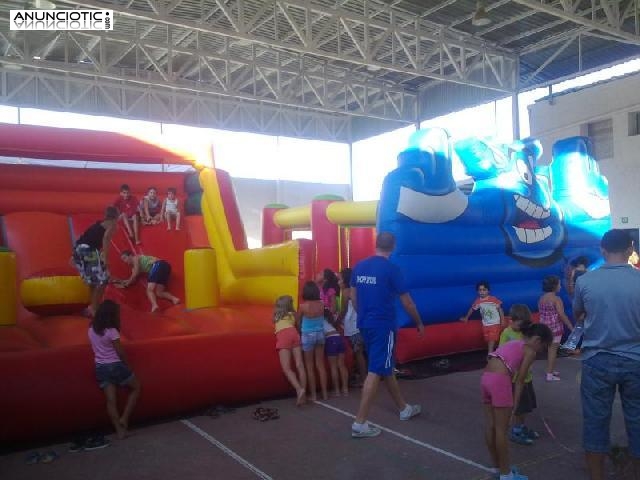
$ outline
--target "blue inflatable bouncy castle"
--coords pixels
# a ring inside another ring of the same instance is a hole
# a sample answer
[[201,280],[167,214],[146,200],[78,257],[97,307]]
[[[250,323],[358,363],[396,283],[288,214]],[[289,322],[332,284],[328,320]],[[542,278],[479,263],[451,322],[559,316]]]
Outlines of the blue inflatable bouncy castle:
[[[545,275],[556,274],[564,281],[567,266],[579,256],[586,256],[593,266],[600,262],[599,239],[611,227],[607,184],[590,152],[590,141],[584,137],[572,137],[554,144],[550,166],[537,166],[543,151],[539,141],[530,138],[507,145],[494,146],[475,138],[453,142],[446,131],[439,129],[424,129],[413,134],[407,148],[398,156],[398,168],[388,174],[383,184],[379,207],[377,230],[394,232],[398,246],[390,259],[401,267],[419,311],[427,325],[455,322],[464,315],[474,299],[476,281],[487,280],[491,285],[491,293],[502,300],[505,313],[513,303],[525,303],[535,312],[541,291],[541,281]],[[459,158],[467,174],[475,182],[470,193],[465,193],[457,187],[452,174],[452,159]],[[414,325],[399,305],[397,316],[400,327]]]

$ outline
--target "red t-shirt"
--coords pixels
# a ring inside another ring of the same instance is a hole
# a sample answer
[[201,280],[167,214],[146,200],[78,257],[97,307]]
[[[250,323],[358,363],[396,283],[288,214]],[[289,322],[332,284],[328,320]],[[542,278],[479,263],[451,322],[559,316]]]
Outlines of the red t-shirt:
[[128,217],[133,217],[138,211],[138,202],[135,196],[130,195],[126,200],[120,196],[116,199],[113,205],[117,208],[120,213],[124,213]]

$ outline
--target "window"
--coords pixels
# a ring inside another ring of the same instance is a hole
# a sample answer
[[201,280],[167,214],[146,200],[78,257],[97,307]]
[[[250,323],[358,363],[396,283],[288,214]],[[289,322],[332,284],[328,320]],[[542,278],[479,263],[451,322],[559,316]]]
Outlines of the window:
[[600,120],[586,124],[586,135],[589,136],[593,144],[594,156],[597,161],[613,158],[614,154],[613,135],[613,123],[611,118]]
[[640,111],[636,112],[630,112],[628,115],[628,135],[633,136],[640,135]]

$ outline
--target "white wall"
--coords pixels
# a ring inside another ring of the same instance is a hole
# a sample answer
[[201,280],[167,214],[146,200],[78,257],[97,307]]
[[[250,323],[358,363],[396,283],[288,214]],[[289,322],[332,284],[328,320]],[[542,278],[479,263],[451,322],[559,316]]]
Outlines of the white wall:
[[248,240],[249,247],[254,248],[261,245],[262,226],[261,221],[263,207],[271,203],[280,203],[292,207],[308,205],[315,196],[326,194],[332,194],[341,196],[346,200],[350,199],[351,193],[349,185],[324,184],[288,181],[263,180],[240,178],[231,178],[239,206],[240,213]]
[[[613,158],[600,160],[599,164],[602,172],[609,179],[610,199],[612,214],[612,223],[614,228],[640,228],[640,209],[638,209],[638,189],[640,185],[640,135],[629,136],[628,113],[640,111],[640,73],[553,97],[551,101],[545,99],[537,102],[529,108],[531,135],[541,140],[545,152],[544,159],[545,164],[549,161],[553,143],[564,138],[585,134],[585,125],[591,122],[611,118],[613,122]],[[628,223],[622,223],[622,217],[628,217]]]

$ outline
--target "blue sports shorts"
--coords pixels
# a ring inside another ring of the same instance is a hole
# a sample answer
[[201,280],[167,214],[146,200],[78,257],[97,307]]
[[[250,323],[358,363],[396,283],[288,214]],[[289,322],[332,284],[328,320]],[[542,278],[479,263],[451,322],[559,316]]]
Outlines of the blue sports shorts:
[[392,375],[395,364],[395,352],[396,332],[395,328],[365,328],[360,329],[364,342],[368,357],[368,371],[381,376],[388,376]]

